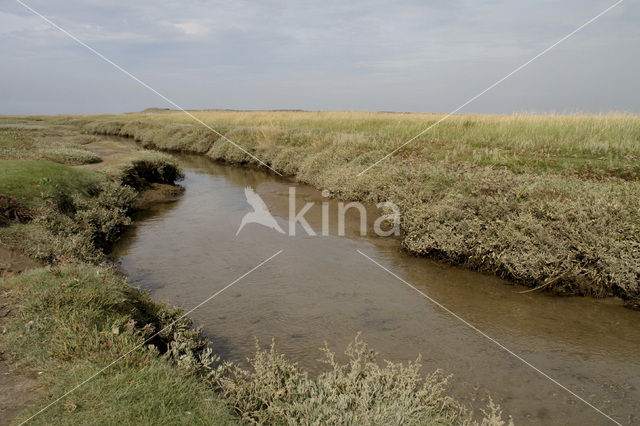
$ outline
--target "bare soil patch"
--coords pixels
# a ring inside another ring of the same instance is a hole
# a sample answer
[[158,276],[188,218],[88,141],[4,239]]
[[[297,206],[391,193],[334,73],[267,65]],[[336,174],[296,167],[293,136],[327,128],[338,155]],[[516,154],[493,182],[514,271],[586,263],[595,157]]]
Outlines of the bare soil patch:
[[21,254],[5,246],[4,244],[0,243],[0,278],[5,277],[9,277],[26,270],[42,266],[40,263],[35,260]]

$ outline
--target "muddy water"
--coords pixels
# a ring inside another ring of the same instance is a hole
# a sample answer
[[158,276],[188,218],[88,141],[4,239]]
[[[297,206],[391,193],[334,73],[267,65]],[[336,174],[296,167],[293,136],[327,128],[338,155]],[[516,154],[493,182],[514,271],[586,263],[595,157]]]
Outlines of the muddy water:
[[[356,252],[360,250],[512,350],[623,424],[639,422],[640,404],[640,314],[622,308],[618,301],[552,297],[544,294],[518,294],[524,289],[489,276],[453,268],[403,254],[396,238],[360,237],[358,212],[351,210],[345,225],[347,236],[337,236],[336,201],[330,201],[330,236],[310,236],[298,225],[295,238],[252,223],[235,236],[242,218],[251,209],[245,198],[244,187],[252,187],[264,200],[282,228],[288,230],[288,186],[295,186],[298,212],[306,201],[317,204],[305,217],[317,233],[322,230],[321,202],[328,200],[312,188],[256,170],[218,164],[201,157],[179,157],[187,172],[184,195],[176,201],[161,204],[142,215],[114,252],[135,284],[152,291],[153,298],[189,309],[278,251],[284,252],[191,314],[212,338],[217,349],[226,359],[241,362],[254,351],[254,336],[266,344],[274,338],[280,351],[314,372],[322,371],[319,348],[324,342],[340,353],[357,332],[386,359],[397,361],[414,360],[420,353],[425,370],[441,369],[454,375],[451,392],[471,407],[478,407],[490,394],[518,423],[571,424],[606,424],[611,422],[524,364]],[[378,209],[368,208],[370,229]]]

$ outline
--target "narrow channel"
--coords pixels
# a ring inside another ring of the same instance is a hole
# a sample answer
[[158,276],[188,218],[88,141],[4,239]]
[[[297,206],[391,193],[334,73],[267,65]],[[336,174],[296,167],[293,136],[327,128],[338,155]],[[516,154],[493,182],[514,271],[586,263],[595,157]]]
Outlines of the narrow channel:
[[[337,236],[337,203],[311,187],[255,169],[217,163],[203,157],[179,155],[178,159],[186,172],[184,195],[173,201],[159,204],[140,215],[113,252],[134,284],[150,291],[154,299],[190,309],[279,250],[284,252],[191,314],[212,339],[216,350],[227,360],[242,363],[254,353],[256,337],[264,347],[274,339],[279,350],[314,374],[323,370],[320,349],[325,341],[332,350],[340,354],[357,333],[387,361],[413,361],[421,354],[424,372],[440,369],[453,375],[450,392],[471,407],[483,406],[490,394],[518,424],[609,423],[605,418],[359,254],[360,250],[619,421],[634,424],[640,412],[640,340],[639,313],[622,308],[619,300],[560,297],[535,293],[519,294],[524,288],[492,277],[404,254],[396,237],[361,236],[358,210],[348,210],[344,236]],[[284,231],[288,229],[289,189],[292,185],[296,189],[297,211],[308,201],[316,205],[304,216],[316,233],[322,231],[322,202],[330,203],[330,236],[309,236],[301,226],[296,227],[296,236],[284,235],[259,224],[248,224],[235,236],[243,216],[252,210],[245,197],[245,187],[251,188],[262,198]],[[381,212],[371,205],[367,210],[369,228]]]

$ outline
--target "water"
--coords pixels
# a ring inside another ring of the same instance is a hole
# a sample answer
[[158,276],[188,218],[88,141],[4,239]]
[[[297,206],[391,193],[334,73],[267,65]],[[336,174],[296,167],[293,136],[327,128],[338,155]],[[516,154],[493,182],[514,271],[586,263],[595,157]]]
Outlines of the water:
[[[493,277],[458,269],[403,254],[396,238],[360,237],[358,213],[351,209],[346,222],[346,236],[337,236],[336,201],[330,201],[330,236],[309,236],[298,226],[295,238],[256,224],[249,224],[236,236],[242,216],[252,210],[245,200],[244,187],[251,187],[263,198],[283,229],[288,230],[288,186],[296,186],[297,212],[307,200],[318,204],[305,217],[318,233],[322,228],[320,203],[327,200],[317,190],[262,171],[215,163],[203,157],[179,156],[186,173],[185,194],[177,200],[160,204],[141,214],[113,252],[134,284],[150,290],[154,299],[190,309],[278,251],[283,252],[189,315],[213,338],[214,346],[225,359],[242,363],[255,351],[254,337],[266,345],[275,339],[278,349],[312,372],[322,371],[319,348],[326,342],[332,350],[341,353],[358,332],[385,359],[396,361],[415,360],[420,353],[425,372],[439,368],[454,375],[450,392],[470,407],[482,406],[490,394],[517,423],[574,424],[608,424],[609,420],[478,333],[355,251],[360,250],[623,424],[637,423],[640,410],[640,341],[639,314],[622,308],[619,301],[556,297],[538,293],[518,294],[523,288]],[[372,206],[368,208],[370,227],[379,212]]]

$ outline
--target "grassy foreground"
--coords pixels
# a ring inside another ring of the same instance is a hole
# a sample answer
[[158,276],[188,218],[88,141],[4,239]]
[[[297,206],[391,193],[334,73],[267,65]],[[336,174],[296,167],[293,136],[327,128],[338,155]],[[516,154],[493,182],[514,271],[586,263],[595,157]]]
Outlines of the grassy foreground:
[[[440,115],[349,112],[256,112],[206,111],[193,113],[279,171],[347,200],[391,201],[400,206],[404,247],[411,253],[434,258],[562,294],[622,297],[631,304],[639,302],[640,286],[640,117],[630,115],[574,116],[454,116],[435,127],[379,165],[358,177],[358,173],[439,119]],[[131,136],[146,146],[167,150],[196,152],[225,161],[256,164],[254,160],[180,112],[152,111],[111,116],[65,118],[60,121],[79,126],[87,133]]]
[[[1,283],[0,288],[7,297],[4,302],[16,308],[7,328],[8,332],[2,339],[2,344],[11,350],[22,368],[38,368],[46,389],[46,397],[25,411],[16,421],[26,419],[122,355],[143,342],[153,330],[160,329],[178,316],[176,312],[155,304],[145,295],[128,286],[127,281],[108,268],[85,265],[76,265],[34,270]],[[32,420],[33,424],[188,424],[231,423],[231,412],[210,387],[187,369],[178,369],[169,357],[160,356],[158,348],[177,342],[173,333],[190,333],[190,322],[182,321],[169,333],[158,337],[153,345],[144,346],[82,388]]]
[[[225,424],[248,423],[271,424],[471,424],[504,425],[499,408],[492,403],[481,414],[473,416],[461,404],[446,395],[447,378],[439,372],[424,376],[418,362],[407,365],[388,363],[381,368],[373,351],[357,338],[347,350],[349,361],[343,365],[336,363],[332,353],[326,349],[327,371],[314,379],[274,349],[257,349],[250,371],[221,362],[214,354],[215,348],[181,311],[153,302],[147,294],[136,289],[106,260],[105,251],[130,221],[129,216],[141,191],[154,185],[172,183],[181,174],[171,159],[160,154],[134,152],[117,162],[94,168],[102,159],[87,148],[101,139],[76,133],[73,127],[30,120],[0,119],[0,244],[39,260],[44,267],[0,278],[0,308],[9,314],[2,317],[0,344],[7,361],[23,370],[38,370],[44,396],[17,416],[16,424],[30,417],[132,349],[139,348],[30,421],[37,424]],[[56,143],[56,157],[42,156],[50,142]]]

